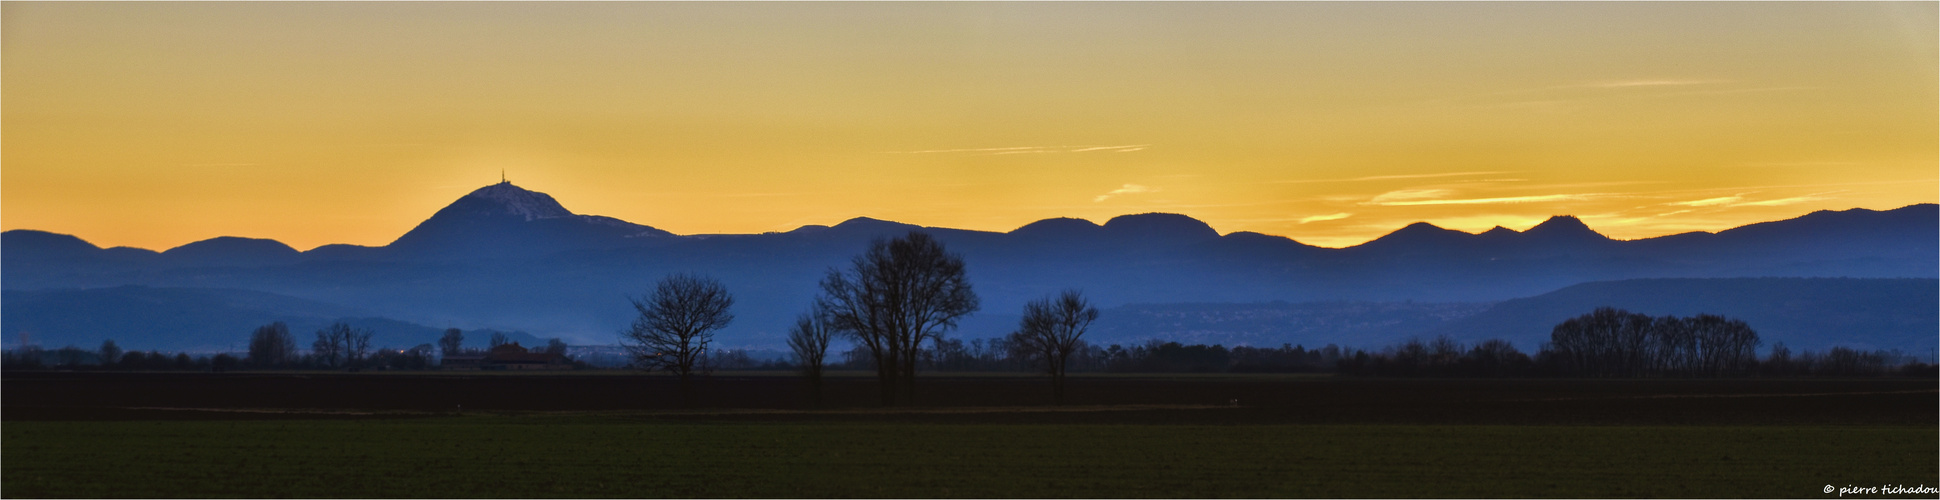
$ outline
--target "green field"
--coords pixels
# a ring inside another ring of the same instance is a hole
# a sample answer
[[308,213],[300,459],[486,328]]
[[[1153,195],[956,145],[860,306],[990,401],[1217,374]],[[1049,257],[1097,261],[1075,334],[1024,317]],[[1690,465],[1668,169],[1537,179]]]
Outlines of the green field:
[[1938,430],[1929,426],[1733,426],[1223,425],[1101,425],[884,422],[733,422],[678,420],[646,415],[482,415],[340,420],[11,421],[4,424],[5,474],[0,493],[7,497],[1339,497],[1826,497],[1824,485],[1936,484]]

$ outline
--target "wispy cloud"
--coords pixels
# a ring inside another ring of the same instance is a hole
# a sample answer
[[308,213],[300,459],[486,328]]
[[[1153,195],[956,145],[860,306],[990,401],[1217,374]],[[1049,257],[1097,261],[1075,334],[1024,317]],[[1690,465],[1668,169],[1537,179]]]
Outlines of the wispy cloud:
[[1622,88],[1645,87],[1683,86],[1728,83],[1722,80],[1688,80],[1666,79],[1639,79],[1633,80],[1610,81],[1570,86],[1565,86],[1557,88]]
[[1055,153],[1112,152],[1130,152],[1143,150],[1150,147],[1150,143],[1131,145],[1101,146],[1092,145],[1074,146],[1031,146],[983,148],[949,149],[883,152],[887,154],[940,154],[955,153],[977,155],[1036,154]]
[[1385,205],[1414,200],[1441,198],[1453,194],[1453,190],[1443,189],[1406,189],[1387,192],[1369,200],[1367,204]]
[[1094,203],[1101,202],[1113,197],[1126,195],[1151,193],[1160,191],[1160,189],[1141,185],[1128,183],[1119,188],[1104,194],[1099,195],[1094,198]]
[[883,152],[887,154],[920,154],[943,153],[982,153],[1017,150],[1027,150],[1038,149],[1040,147],[1030,146],[1024,147],[979,148],[961,149],[948,149],[928,150],[906,151],[897,151]]
[[1588,89],[1619,89],[1665,87],[1678,87],[1732,83],[1728,80],[1682,79],[1658,78],[1638,78],[1634,79],[1599,81],[1504,90],[1470,97],[1512,95]]
[[1298,224],[1305,224],[1313,222],[1327,221],[1344,219],[1352,216],[1353,213],[1339,213],[1324,215],[1317,215],[1305,217],[1298,220]]
[[[1758,92],[1801,89],[1796,87],[1782,87],[1746,89],[1728,87],[1742,82],[1732,80],[1679,78],[1633,78],[1601,81],[1585,81],[1537,87],[1527,87],[1425,100],[1415,104],[1436,105],[1466,104],[1488,108],[1520,108],[1552,112],[1567,112],[1580,109],[1592,102],[1613,98],[1721,93]],[[1500,102],[1505,98],[1514,100],[1507,102]]]
[[1715,95],[1741,94],[1748,93],[1793,91],[1806,90],[1817,90],[1821,87],[1807,86],[1787,86],[1785,87],[1766,87],[1731,89],[1705,90],[1695,90],[1665,94],[1665,96]]
[[1822,195],[1839,192],[1834,190],[1833,192],[1815,193],[1807,195],[1767,200],[1747,201],[1744,194],[1729,196],[1688,201],[1668,203],[1665,205],[1697,207],[1724,207],[1761,206],[1781,206],[1825,199]]
[[1669,203],[1668,205],[1700,207],[1706,206],[1729,205],[1733,205],[1743,200],[1743,195],[1732,195],[1734,196],[1712,198],[1688,201],[1676,202]]
[[1136,151],[1144,149],[1150,145],[1127,145],[1125,146],[1106,146],[1084,147],[1067,151],[1072,153],[1081,152],[1101,151],[1122,152]]
[[819,194],[816,192],[740,192],[738,193],[724,193],[719,196],[734,198],[780,197],[789,196],[798,196]]
[[1858,162],[1844,161],[1800,161],[1798,162],[1773,162],[1751,163],[1744,163],[1743,166],[1766,167],[1788,167],[1811,168],[1842,167],[1848,167],[1860,165]]
[[1812,195],[1803,196],[1761,201],[1739,203],[1732,206],[1780,206],[1793,204],[1822,199],[1821,197]]
[[1387,180],[1437,178],[1468,176],[1490,175],[1510,173],[1514,171],[1476,171],[1474,172],[1461,172],[1430,174],[1388,175],[1335,179],[1312,179],[1276,181],[1276,183],[1314,183],[1337,182],[1357,182]]
[[[1364,205],[1398,206],[1449,205],[1505,204],[1527,203],[1557,201],[1577,201],[1589,199],[1604,195],[1600,194],[1562,194],[1504,197],[1453,199],[1417,199],[1395,198],[1389,196],[1399,192],[1391,192],[1362,203]],[[1445,190],[1419,190],[1423,191],[1447,191]]]

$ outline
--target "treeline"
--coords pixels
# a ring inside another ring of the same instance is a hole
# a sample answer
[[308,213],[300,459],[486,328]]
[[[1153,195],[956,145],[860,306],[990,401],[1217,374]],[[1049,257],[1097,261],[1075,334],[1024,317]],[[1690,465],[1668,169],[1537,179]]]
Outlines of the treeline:
[[[1471,346],[1443,337],[1426,341],[1415,339],[1377,351],[1357,351],[1341,361],[1337,372],[1344,375],[1390,377],[1587,377],[1592,375],[1576,370],[1552,351],[1540,351],[1533,357],[1518,351],[1504,340],[1490,340]],[[1781,344],[1776,344],[1765,358],[1748,361],[1737,370],[1722,372],[1649,372],[1627,375],[1633,377],[1795,377],[1812,376],[1816,377],[1937,376],[1936,365],[1922,362],[1915,356],[1896,350],[1865,351],[1841,346],[1824,351],[1807,351],[1796,354]]]
[[[1079,341],[1069,359],[1068,367],[1071,372],[1164,373],[1316,373],[1333,371],[1343,349],[1334,345],[1313,349],[1288,344],[1280,347],[1226,347],[1218,345],[1185,345],[1175,342],[1154,340],[1130,347],[1118,345],[1100,346]],[[915,355],[917,367],[925,371],[958,372],[1018,372],[1042,370],[1040,352],[1034,346],[1011,337],[971,339],[935,338]],[[741,349],[718,349],[709,351],[704,363],[713,370],[792,370],[801,368],[800,360],[772,357],[773,351],[752,351]],[[873,357],[867,346],[858,346],[833,354],[822,364],[830,369],[865,371],[874,370]],[[621,366],[626,360],[617,356],[593,357],[600,366]]]
[[[1543,348],[1531,356],[1505,340],[1493,339],[1471,344],[1445,337],[1412,339],[1380,349],[1353,349],[1330,345],[1311,349],[1297,345],[1265,347],[1184,344],[1154,340],[1134,346],[1079,344],[1066,367],[1072,372],[1115,373],[1335,373],[1352,376],[1395,377],[1658,377],[1935,376],[1936,367],[1897,350],[1864,351],[1845,347],[1797,353],[1777,343],[1763,359],[1757,357],[1758,334],[1742,321],[1712,315],[1653,317],[1605,307],[1557,325]],[[1033,350],[1009,337],[970,340],[936,339],[915,358],[923,370],[954,372],[1012,372],[1040,370]],[[834,369],[873,370],[869,351],[859,346],[841,354],[827,364]],[[723,369],[784,369],[792,366],[782,361],[716,364]]]
[[1771,353],[1759,364],[1758,369],[1761,374],[1773,376],[1808,376],[1853,377],[1892,375],[1934,377],[1940,374],[1937,365],[1919,362],[1915,357],[1896,350],[1865,351],[1843,347],[1835,347],[1823,352],[1805,351],[1795,356],[1780,342],[1774,345]]
[[308,351],[298,351],[298,342],[283,322],[275,322],[255,329],[250,335],[247,354],[242,360],[243,368],[256,369],[340,370],[356,371],[368,369],[389,370],[422,370],[436,367],[437,360],[432,344],[422,344],[409,348],[371,347],[370,340],[375,333],[369,328],[354,328],[345,323],[338,322],[314,332]]
[[[462,348],[463,334],[457,329],[448,329],[436,348],[428,343],[408,348],[371,347],[372,330],[338,322],[315,332],[307,350],[298,350],[299,343],[283,321],[257,327],[249,336],[247,352],[240,357],[232,353],[202,354],[125,351],[108,339],[94,351],[72,346],[51,350],[30,346],[0,352],[0,366],[7,370],[45,370],[222,371],[242,369],[263,370],[424,370],[438,368],[441,355],[482,355],[484,350]],[[541,352],[557,355],[576,366],[584,365],[565,356],[567,344],[553,338]],[[490,339],[491,348],[511,342],[506,335],[495,331]]]
[[[1151,340],[1143,344],[1128,346],[1113,344],[1106,347],[1078,341],[1066,367],[1071,372],[1151,373],[1316,373],[1333,371],[1344,349],[1334,345],[1314,349],[1288,344],[1278,347],[1264,347],[1208,345]],[[1005,372],[1036,371],[1041,369],[1041,355],[1029,345],[1012,338],[971,339],[940,339],[918,354],[919,365],[923,370],[965,372]],[[853,349],[843,353],[839,361],[831,364],[834,369],[871,370],[866,350]]]
[[[1085,345],[1072,358],[1070,371],[1094,373],[1336,373],[1349,376],[1490,378],[1509,377],[1595,377],[1574,369],[1551,349],[1531,357],[1506,340],[1493,339],[1471,344],[1444,337],[1413,339],[1380,349],[1347,349],[1334,345],[1310,349],[1297,345],[1263,347],[1184,344],[1154,340],[1134,347]],[[1935,376],[1937,368],[1901,351],[1865,351],[1839,346],[1825,351],[1795,352],[1778,343],[1765,358],[1755,359],[1741,370],[1716,372],[1663,370],[1642,372],[1630,376],[1668,377],[1733,376],[1803,377]],[[1039,370],[1027,353],[1013,349],[1004,338],[968,340],[945,339],[919,356],[920,366],[927,371],[954,372],[1021,372]],[[743,351],[718,351],[709,362],[719,370],[788,370],[800,366],[783,359],[754,360]],[[858,348],[844,352],[827,366],[842,370],[873,370],[867,350]]]
[[128,351],[124,352],[110,340],[105,342],[99,349],[90,350],[70,345],[59,349],[44,349],[37,346],[29,346],[7,350],[0,354],[0,368],[8,371],[57,369],[62,370],[192,371],[221,371],[241,367],[241,359],[226,353],[211,355],[201,354]]
[[324,357],[306,353],[274,363],[258,361],[228,353],[217,354],[177,352],[171,353],[152,351],[89,350],[73,346],[50,350],[31,346],[7,350],[0,354],[0,366],[7,370],[90,370],[113,371],[223,371],[247,369],[325,370],[348,369],[413,370],[436,368],[436,359],[419,350],[382,349],[373,351],[352,365],[331,361]]
[[1494,338],[1471,346],[1445,337],[1425,341],[1414,339],[1374,352],[1358,350],[1340,360],[1337,372],[1345,375],[1411,377],[1501,377],[1682,378],[1768,376],[1936,376],[1936,367],[1898,350],[1864,351],[1838,346],[1823,352],[1808,351],[1795,355],[1780,342],[1761,360],[1756,353],[1761,339],[1746,322],[1712,315],[1654,317],[1607,307],[1560,323],[1552,329],[1551,339],[1533,356],[1521,352],[1509,342]]

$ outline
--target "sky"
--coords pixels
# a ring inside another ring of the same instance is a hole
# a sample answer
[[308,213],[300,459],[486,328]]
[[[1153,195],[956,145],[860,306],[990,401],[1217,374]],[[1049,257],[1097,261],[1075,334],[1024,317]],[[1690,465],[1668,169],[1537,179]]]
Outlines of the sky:
[[610,216],[683,234],[781,231],[862,216],[930,226],[1007,231],[1040,219],[1168,212],[1199,218],[1223,233],[1252,230],[1331,248],[1359,244],[1418,220],[1474,233],[1499,225],[1522,231],[1553,215],[1575,215],[1606,236],[1633,239],[1796,217],[1816,210],[1883,209],[1940,201],[1940,19],[1935,2],[1345,3],[742,3],[0,2],[0,228],[72,233],[98,245],[164,249],[217,236],[274,238],[302,250],[334,242],[383,246],[465,193],[501,179],[549,194],[577,213]]

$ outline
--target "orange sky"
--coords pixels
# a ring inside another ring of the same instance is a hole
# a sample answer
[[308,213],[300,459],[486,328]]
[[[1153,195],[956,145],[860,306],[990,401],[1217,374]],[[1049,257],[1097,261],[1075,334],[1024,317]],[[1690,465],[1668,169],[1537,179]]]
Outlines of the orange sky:
[[774,231],[865,216],[925,225],[1003,231],[1046,217],[1073,216],[1101,222],[1115,215],[1160,211],[1193,215],[1223,232],[1258,231],[1329,247],[1356,244],[1418,220],[1475,232],[1497,224],[1522,230],[1553,214],[1574,214],[1613,238],[1636,238],[1793,217],[1818,209],[1891,208],[1940,200],[1940,60],[1935,3],[1387,3],[305,3],[0,3],[0,227],[76,234],[97,244],[162,249],[221,235],[276,238],[302,250],[327,243],[386,244],[458,196],[496,181],[502,168],[521,186],[551,194],[575,212],[611,216],[684,234]]

